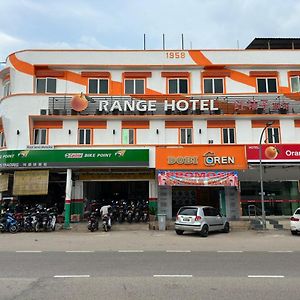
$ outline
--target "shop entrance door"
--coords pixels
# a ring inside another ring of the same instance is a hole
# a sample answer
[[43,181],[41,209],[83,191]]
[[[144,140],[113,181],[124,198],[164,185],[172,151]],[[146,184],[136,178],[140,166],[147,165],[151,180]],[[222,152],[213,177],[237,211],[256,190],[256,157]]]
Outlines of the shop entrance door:
[[172,213],[175,217],[180,207],[185,206],[193,205],[202,206],[212,206],[216,208],[216,209],[220,209],[220,191],[223,190],[223,187],[196,187],[192,186],[182,187],[176,187],[178,186],[172,188]]

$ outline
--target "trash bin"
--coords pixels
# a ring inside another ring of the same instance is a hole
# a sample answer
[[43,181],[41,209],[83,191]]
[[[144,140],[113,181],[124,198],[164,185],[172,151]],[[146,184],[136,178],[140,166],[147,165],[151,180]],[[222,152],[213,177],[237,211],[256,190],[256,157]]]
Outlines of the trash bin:
[[157,214],[158,220],[159,231],[160,230],[166,230],[166,214]]

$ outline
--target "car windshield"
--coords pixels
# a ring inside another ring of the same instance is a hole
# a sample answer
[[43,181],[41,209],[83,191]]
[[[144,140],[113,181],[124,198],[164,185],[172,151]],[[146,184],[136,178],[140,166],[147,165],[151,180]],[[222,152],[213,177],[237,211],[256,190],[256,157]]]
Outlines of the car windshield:
[[300,208],[296,210],[295,214],[300,215]]
[[197,214],[197,208],[192,208],[184,207],[182,208],[181,208],[178,214],[181,215],[187,215],[196,216]]

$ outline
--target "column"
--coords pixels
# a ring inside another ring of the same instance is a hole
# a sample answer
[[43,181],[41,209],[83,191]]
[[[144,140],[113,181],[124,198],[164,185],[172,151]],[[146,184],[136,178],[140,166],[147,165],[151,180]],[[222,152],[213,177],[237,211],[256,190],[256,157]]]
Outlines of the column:
[[154,215],[158,214],[157,213],[157,201],[158,195],[157,188],[157,184],[155,180],[149,180],[149,214]]
[[71,169],[67,169],[66,185],[65,206],[65,218],[64,227],[65,229],[69,229],[70,227],[70,210],[71,202],[72,184],[72,171]]

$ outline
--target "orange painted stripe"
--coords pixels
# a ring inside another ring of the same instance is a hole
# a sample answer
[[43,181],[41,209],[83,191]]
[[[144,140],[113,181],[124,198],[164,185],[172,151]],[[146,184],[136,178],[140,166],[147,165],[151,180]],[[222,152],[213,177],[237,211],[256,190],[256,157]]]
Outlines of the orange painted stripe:
[[243,73],[237,71],[231,70],[231,73],[230,78],[235,81],[245,84],[252,87],[256,87],[256,78],[252,77],[249,76]]
[[33,65],[26,62],[22,61],[17,58],[15,54],[13,54],[9,56],[9,59],[14,68],[20,72],[33,76],[35,75],[35,70]]
[[231,73],[230,70],[206,70],[201,73],[202,75],[202,77],[224,77],[228,76],[229,77]]
[[294,126],[296,127],[300,127],[300,120],[294,120]]
[[34,128],[63,128],[63,121],[34,121]]
[[110,72],[89,72],[83,71],[82,73],[81,71],[81,76],[84,77],[88,77],[92,78],[90,77],[97,78],[106,78],[110,77]]
[[[252,122],[252,128],[264,128],[266,126],[267,122],[270,122],[270,120],[254,120],[250,121]],[[274,120],[272,126],[269,127],[279,127],[279,120]]]
[[165,121],[165,128],[193,128],[193,121]]
[[111,81],[110,86],[110,94],[113,95],[123,95],[122,88],[122,83],[120,82],[115,81]]
[[188,72],[161,72],[161,77],[173,78],[184,77],[189,77],[190,75],[190,73]]
[[78,128],[87,128],[102,129],[106,129],[107,127],[107,121],[78,121]]
[[235,120],[223,120],[225,121],[219,120],[207,120],[207,128],[235,128]]
[[122,121],[122,128],[131,129],[149,129],[149,121]]
[[69,81],[86,86],[87,88],[88,82],[88,78],[83,77],[82,78],[80,74],[68,71],[65,71],[65,75],[63,79],[67,81]]
[[276,77],[278,76],[278,72],[276,71],[250,71],[249,73],[250,77]]
[[204,56],[204,55],[201,51],[197,50],[189,50],[188,52],[190,56],[196,64],[201,66],[212,65],[212,62]]
[[152,72],[123,72],[124,79],[125,78],[145,78],[152,77]]

